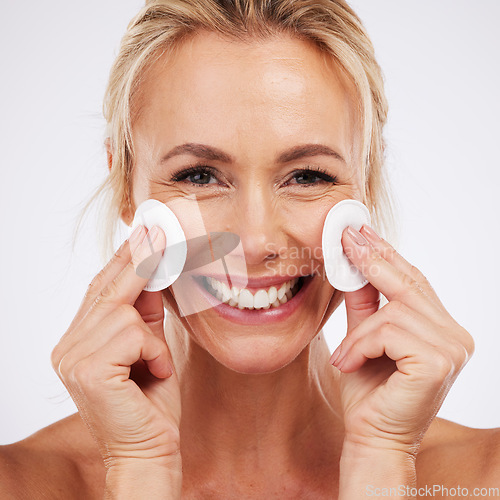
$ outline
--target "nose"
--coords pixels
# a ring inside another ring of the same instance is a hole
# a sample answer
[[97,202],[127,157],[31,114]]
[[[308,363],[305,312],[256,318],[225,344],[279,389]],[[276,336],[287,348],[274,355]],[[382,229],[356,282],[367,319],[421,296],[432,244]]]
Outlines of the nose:
[[247,267],[261,265],[270,259],[277,258],[286,247],[286,237],[283,218],[278,202],[269,190],[263,187],[259,182],[239,193],[236,203],[236,208],[232,225],[233,229],[240,237]]

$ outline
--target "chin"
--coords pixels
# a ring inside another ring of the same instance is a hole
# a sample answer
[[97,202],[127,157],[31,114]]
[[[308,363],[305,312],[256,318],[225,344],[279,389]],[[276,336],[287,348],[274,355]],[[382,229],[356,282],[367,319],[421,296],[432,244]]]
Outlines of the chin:
[[222,365],[231,370],[243,374],[267,374],[275,372],[285,367],[294,361],[315,336],[311,334],[306,337],[295,332],[295,338],[272,333],[266,334],[262,330],[260,336],[250,335],[240,335],[236,337],[221,339],[219,338],[216,344],[204,342],[203,348],[217,361]]

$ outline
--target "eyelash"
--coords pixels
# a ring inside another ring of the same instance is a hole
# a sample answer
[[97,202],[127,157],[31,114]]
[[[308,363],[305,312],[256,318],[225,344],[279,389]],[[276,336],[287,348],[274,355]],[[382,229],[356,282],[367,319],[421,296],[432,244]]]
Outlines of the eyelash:
[[[195,165],[181,170],[172,175],[171,181],[176,182],[181,182],[187,179],[189,176],[197,174],[209,174],[216,178],[217,169],[204,165]],[[292,178],[300,175],[309,174],[315,174],[315,176],[321,180],[321,183],[329,183],[333,185],[337,185],[337,176],[332,177],[327,171],[321,168],[313,168],[308,166],[304,168],[300,169],[293,172]],[[213,185],[212,183],[193,183],[193,184],[199,187],[203,187]],[[300,186],[305,187],[320,184],[317,182],[313,183],[300,184],[296,184]],[[288,180],[285,185],[290,182]]]

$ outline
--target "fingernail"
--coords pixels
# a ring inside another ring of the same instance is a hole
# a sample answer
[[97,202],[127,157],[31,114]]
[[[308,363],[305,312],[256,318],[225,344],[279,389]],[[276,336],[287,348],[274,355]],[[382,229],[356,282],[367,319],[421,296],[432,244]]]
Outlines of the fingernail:
[[144,226],[142,225],[138,225],[132,233],[130,237],[129,238],[129,242],[131,254],[133,254],[135,250],[144,237],[144,230],[143,232]]
[[174,372],[174,368],[172,362],[169,361],[167,365],[168,371],[168,375],[165,377],[167,378],[172,376]]
[[148,232],[141,244],[141,249],[140,253],[144,255],[144,257],[151,255],[155,252],[160,250],[155,243],[159,234],[160,230],[158,226],[154,225]]
[[339,356],[338,357],[335,362],[335,365],[340,371],[344,365],[345,362],[348,354],[350,350],[350,348],[344,349],[344,352]]
[[374,242],[378,242],[382,240],[378,235],[370,226],[365,225],[361,226],[363,227],[364,231],[369,238]]
[[335,363],[341,352],[341,345],[339,345],[333,353],[330,359],[330,364],[335,365]]
[[351,237],[357,245],[363,246],[369,244],[368,240],[359,232],[350,226],[348,226],[347,232]]
[[148,234],[151,239],[151,242],[154,242],[158,234],[158,226],[154,225],[150,230]]
[[342,370],[345,364],[346,359],[345,355],[340,361],[337,366],[337,368],[339,371],[343,371]]

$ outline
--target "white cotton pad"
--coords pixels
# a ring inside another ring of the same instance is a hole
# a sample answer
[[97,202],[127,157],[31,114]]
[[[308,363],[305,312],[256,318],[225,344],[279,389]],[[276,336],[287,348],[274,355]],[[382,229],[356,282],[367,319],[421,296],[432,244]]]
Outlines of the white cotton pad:
[[322,248],[326,273],[328,280],[333,287],[341,291],[349,292],[358,290],[369,282],[358,269],[351,262],[344,253],[341,241],[341,237],[343,232],[346,227],[351,226],[357,230],[359,230],[363,224],[371,225],[371,220],[368,208],[362,203],[356,200],[351,199],[347,199],[339,202],[331,208],[326,217],[323,229],[322,238]]
[[138,225],[144,225],[148,230],[155,225],[159,226],[165,234],[166,238],[166,247],[162,258],[153,274],[144,289],[147,291],[158,291],[169,287],[179,276],[185,264],[187,252],[186,238],[179,221],[172,210],[167,207],[164,203],[154,199],[148,199],[139,205],[135,213],[129,236]]

